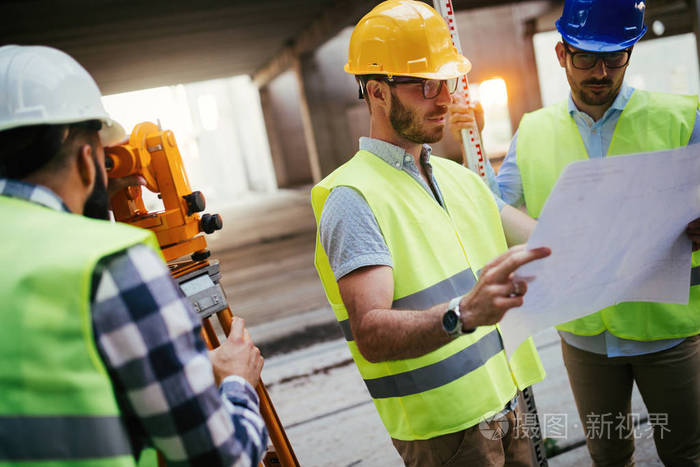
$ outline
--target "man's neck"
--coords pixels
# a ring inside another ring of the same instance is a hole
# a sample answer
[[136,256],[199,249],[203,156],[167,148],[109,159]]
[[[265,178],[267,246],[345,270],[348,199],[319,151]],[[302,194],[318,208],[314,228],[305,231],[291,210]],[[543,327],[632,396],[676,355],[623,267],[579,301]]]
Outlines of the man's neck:
[[401,148],[408,154],[412,155],[417,166],[420,166],[420,156],[422,151],[423,145],[419,143],[412,142],[403,138],[402,138],[393,131],[382,131],[382,129],[372,125],[370,128],[370,137],[376,139],[386,142]]
[[420,161],[423,145],[419,143],[415,143],[404,139],[400,137],[394,132],[380,131],[373,125],[370,126],[370,137],[376,139],[392,144],[403,149],[407,153],[411,155],[418,170],[423,179],[430,185],[428,178]]
[[572,98],[576,107],[579,111],[583,112],[591,117],[595,122],[601,119],[605,113],[611,106],[613,101],[609,103],[601,105],[588,105],[580,101],[572,93]]

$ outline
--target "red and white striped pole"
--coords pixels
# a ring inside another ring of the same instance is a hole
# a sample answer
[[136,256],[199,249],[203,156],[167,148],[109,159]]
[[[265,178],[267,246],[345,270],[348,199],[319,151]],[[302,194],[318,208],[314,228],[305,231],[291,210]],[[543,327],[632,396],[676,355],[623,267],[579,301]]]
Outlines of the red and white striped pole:
[[[480,135],[477,128],[461,129],[462,142],[466,159],[463,164],[481,177],[484,182],[487,182],[485,166],[484,153]],[[461,44],[459,39],[452,0],[433,0],[435,10],[443,17],[447,24],[450,32],[453,44],[461,55],[462,53]],[[469,86],[466,74],[461,77],[462,89],[467,106],[471,105]]]

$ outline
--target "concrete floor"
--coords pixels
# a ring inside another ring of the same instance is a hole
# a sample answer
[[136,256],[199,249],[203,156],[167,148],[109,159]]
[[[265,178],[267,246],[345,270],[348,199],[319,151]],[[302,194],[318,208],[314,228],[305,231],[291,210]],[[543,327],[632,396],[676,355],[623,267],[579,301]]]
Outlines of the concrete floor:
[[[315,227],[308,199],[308,190],[284,191],[238,205],[223,213],[224,229],[209,241],[214,258],[220,260],[223,284],[234,314],[244,318],[256,343],[266,357],[263,378],[302,466],[398,466],[402,465],[378,416],[341,336],[313,266]],[[577,414],[560,354],[559,339],[554,330],[547,330],[535,339],[548,376],[533,388],[544,435],[552,437],[564,452],[549,459],[549,465],[562,467],[592,465],[585,446],[582,425]],[[638,430],[636,461],[638,466],[662,466],[656,455],[648,425],[642,424]],[[632,410],[645,420],[646,412],[635,387]]]

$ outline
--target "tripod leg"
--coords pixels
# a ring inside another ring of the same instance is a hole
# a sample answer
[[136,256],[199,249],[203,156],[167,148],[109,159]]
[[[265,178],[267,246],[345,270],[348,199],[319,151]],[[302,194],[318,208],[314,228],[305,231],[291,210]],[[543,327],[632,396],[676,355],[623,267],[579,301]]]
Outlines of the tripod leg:
[[216,333],[208,319],[204,319],[202,322],[202,335],[209,349],[213,349],[221,345],[216,334]]
[[[298,467],[299,463],[294,453],[290,442],[286,435],[282,424],[275,410],[269,395],[261,378],[256,388],[256,391],[260,400],[260,411],[268,430],[274,448],[274,452],[268,451],[264,459],[265,465],[269,466]],[[217,313],[217,317],[226,335],[230,333],[233,317],[229,308]],[[217,344],[213,348],[219,345],[218,340],[211,324],[206,318],[203,322],[203,327],[207,334],[213,334],[208,338]]]

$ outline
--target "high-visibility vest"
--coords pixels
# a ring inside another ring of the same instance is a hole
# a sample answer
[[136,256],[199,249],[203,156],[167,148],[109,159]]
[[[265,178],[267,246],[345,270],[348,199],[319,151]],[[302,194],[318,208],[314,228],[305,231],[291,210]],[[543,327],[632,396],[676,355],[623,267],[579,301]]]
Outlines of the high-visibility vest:
[[116,225],[50,209],[27,201],[0,196],[0,217],[3,223],[0,262],[4,269],[0,277],[0,300],[2,304],[0,337],[0,465],[30,465],[75,466],[136,466],[128,434],[123,423],[112,385],[94,342],[90,304],[92,274],[97,263],[101,258],[139,243],[144,243],[159,251],[155,238],[151,232],[121,224]]
[[[524,115],[518,131],[517,148],[517,162],[521,175],[525,200],[529,215],[537,218],[547,198],[564,167],[573,161],[589,159],[577,126],[569,112],[567,101]],[[634,340],[653,340],[685,337],[697,334],[700,330],[700,250],[692,254],[692,270],[688,305],[681,305],[645,302],[628,302],[609,307],[585,317],[558,325],[558,329],[581,335],[596,335],[607,330],[617,337]],[[635,90],[619,118],[608,152],[609,156],[672,149],[687,145],[694,126],[698,104],[698,96],[684,96]]]
[[[394,288],[392,308],[422,310],[469,292],[476,282],[478,273],[485,264],[507,248],[497,207],[487,187],[471,172],[458,164],[435,156],[431,157],[435,177],[441,189],[447,209],[443,209],[427,191],[407,173],[395,169],[372,153],[360,150],[354,157],[314,187],[311,194],[313,208],[318,224],[326,198],[335,186],[349,186],[360,192],[374,214],[392,257]],[[345,334],[349,348],[383,422],[391,437],[402,440],[427,439],[465,429],[500,411],[517,391],[543,379],[544,372],[531,339],[520,345],[508,363],[497,326],[479,326],[474,333],[462,336],[435,350],[416,358],[370,363],[360,353],[349,326],[348,315],[324,249],[317,238],[315,264],[332,308]]]

